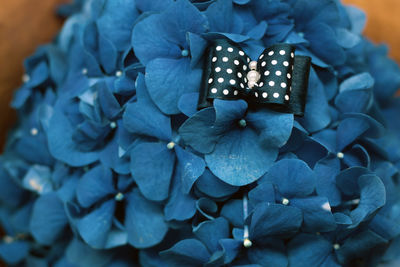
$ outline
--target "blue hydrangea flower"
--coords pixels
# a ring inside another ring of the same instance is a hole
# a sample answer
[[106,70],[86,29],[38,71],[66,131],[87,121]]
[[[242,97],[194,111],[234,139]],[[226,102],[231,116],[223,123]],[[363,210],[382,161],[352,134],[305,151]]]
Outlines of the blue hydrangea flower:
[[[361,35],[366,22],[366,15],[357,8],[343,5],[337,0],[76,0],[58,11],[68,17],[61,31],[51,44],[42,46],[24,62],[26,72],[21,86],[15,93],[12,105],[18,112],[18,120],[8,138],[0,163],[0,225],[5,235],[0,238],[0,258],[10,266],[278,266],[340,266],[377,265],[399,261],[400,237],[400,125],[399,121],[400,101],[395,95],[400,83],[400,69],[387,55],[387,47],[374,45]],[[256,59],[266,47],[278,43],[290,43],[296,47],[296,54],[312,57],[305,111],[303,118],[272,111],[268,108],[251,109],[244,100],[214,100],[212,107],[196,110],[202,81],[202,67],[208,45],[217,38],[226,38],[240,46],[252,58]]]

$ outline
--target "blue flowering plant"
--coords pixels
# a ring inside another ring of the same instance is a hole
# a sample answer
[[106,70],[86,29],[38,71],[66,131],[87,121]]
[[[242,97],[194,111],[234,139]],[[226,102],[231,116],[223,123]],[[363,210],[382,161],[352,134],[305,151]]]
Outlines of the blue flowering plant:
[[[67,18],[60,32],[52,43],[42,46],[25,61],[24,83],[15,93],[11,106],[18,111],[18,119],[9,136],[0,160],[0,223],[4,233],[0,242],[0,258],[10,266],[54,266],[58,267],[115,266],[274,266],[278,267],[325,266],[382,266],[399,260],[400,236],[400,101],[396,94],[400,86],[400,68],[386,56],[387,48],[373,44],[361,35],[366,20],[364,13],[354,7],[342,5],[339,0],[77,0],[60,8],[59,13]],[[244,99],[215,99],[210,106],[197,110],[198,100],[204,83],[207,52],[214,41],[223,39],[243,51],[255,61],[266,48],[276,44],[289,44],[294,47],[296,56],[308,56],[311,60],[304,114],[301,118],[266,106],[255,108]]]

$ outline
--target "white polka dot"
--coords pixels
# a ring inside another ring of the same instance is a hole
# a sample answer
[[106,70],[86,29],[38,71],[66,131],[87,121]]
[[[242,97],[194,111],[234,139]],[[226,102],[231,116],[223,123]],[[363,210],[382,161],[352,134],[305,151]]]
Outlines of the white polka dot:
[[268,76],[270,73],[270,71],[265,71],[264,74],[266,76]]
[[262,67],[265,67],[266,66],[266,62],[264,60],[261,64]]
[[272,65],[276,65],[278,63],[277,60],[272,60],[271,63]]
[[225,71],[229,74],[233,73],[233,70],[229,68]]
[[222,78],[218,78],[218,81],[219,83],[223,83],[224,82],[224,78],[220,77]]
[[245,76],[244,80],[246,84],[248,81],[248,80]]
[[264,54],[263,54],[259,57],[260,61],[264,56]]
[[285,55],[287,53],[283,50],[280,50],[279,54],[281,55]]
[[292,87],[290,87],[290,91],[292,91]]
[[289,100],[289,96],[287,95],[285,95],[285,100],[288,101]]
[[281,76],[282,72],[278,70],[277,72],[276,70],[276,74],[275,72],[276,76]]
[[270,56],[274,55],[274,51],[271,51],[267,54]]
[[245,65],[243,65],[243,70],[246,71],[247,70],[247,66]]
[[255,97],[258,97],[259,96],[257,92],[255,92]]
[[265,92],[263,92],[262,95],[263,98],[267,98],[268,96],[269,95]]
[[231,47],[230,47],[226,50],[229,52],[233,52],[235,50]]
[[216,88],[212,88],[211,91],[213,94],[217,93],[217,89]]
[[235,96],[238,95],[238,90],[235,90],[234,93]]
[[231,78],[230,83],[231,85],[235,85],[236,83],[236,81],[232,79]]
[[287,86],[287,84],[283,82],[282,81],[281,86],[282,88],[286,88]]
[[250,58],[247,58],[247,63],[250,63],[251,59],[250,61]]
[[295,58],[293,57],[295,56],[293,52],[291,54],[291,58]]
[[289,79],[291,79],[291,74],[289,72],[287,75],[288,80]]
[[274,81],[270,81],[269,84],[269,86],[274,86],[275,84],[275,82]]
[[238,60],[234,60],[234,64],[237,65],[241,64],[240,63]]
[[228,62],[229,61],[228,57],[223,57],[222,60],[224,62]]
[[223,93],[224,95],[228,95],[229,94],[229,90],[225,89],[224,88]]
[[239,53],[242,57],[243,56],[246,54],[242,51],[239,51]]
[[217,51],[221,51],[222,50],[222,46],[217,46],[216,49]]
[[241,78],[243,77],[242,73],[238,72],[237,75],[240,79]]
[[208,82],[210,85],[213,81],[213,79],[211,77]]
[[244,84],[242,83],[240,83],[240,87],[243,88],[244,88]]
[[289,63],[286,61],[285,62],[284,60],[283,65],[287,67],[289,66]]
[[273,96],[274,98],[278,98],[279,97],[279,93],[274,93]]
[[259,87],[261,87],[265,84],[262,82],[260,84],[259,82]]
[[217,57],[213,57],[212,60],[212,62],[216,62],[217,61]]
[[220,72],[221,70],[221,68],[220,67],[216,67],[215,70],[216,72]]

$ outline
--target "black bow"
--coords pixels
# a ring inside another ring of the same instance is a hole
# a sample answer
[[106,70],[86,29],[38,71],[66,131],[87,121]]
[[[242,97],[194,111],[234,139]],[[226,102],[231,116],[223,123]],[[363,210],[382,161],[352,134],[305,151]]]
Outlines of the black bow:
[[252,61],[241,48],[224,39],[218,39],[208,48],[203,77],[203,81],[198,104],[198,109],[200,109],[211,106],[214,98],[227,100],[244,99],[252,106],[267,106],[272,109],[282,112],[292,113],[301,117],[304,113],[311,59],[305,56],[294,56],[295,47],[289,44],[277,44],[265,49],[258,59],[258,61]]

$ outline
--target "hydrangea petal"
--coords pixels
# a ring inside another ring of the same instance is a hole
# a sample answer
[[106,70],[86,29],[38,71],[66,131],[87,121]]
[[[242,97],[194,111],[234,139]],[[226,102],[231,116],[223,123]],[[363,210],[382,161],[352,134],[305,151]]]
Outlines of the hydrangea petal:
[[288,247],[288,257],[290,266],[299,267],[320,266],[332,251],[332,243],[327,240],[323,237],[319,235],[309,234],[300,234],[289,242]]
[[199,241],[195,239],[185,239],[180,241],[171,248],[160,253],[161,257],[171,266],[191,267],[196,266],[201,266],[209,260],[210,254],[205,246]]
[[358,224],[365,220],[368,220],[370,216],[380,208],[386,203],[386,191],[384,185],[379,177],[375,175],[367,174],[369,175],[363,175],[358,178],[358,183],[360,190],[360,202],[357,208],[351,212],[351,217],[353,221],[351,228],[358,226]]
[[205,163],[203,159],[188,151],[176,145],[175,149],[178,162],[177,168],[180,168],[180,172],[181,176],[180,178],[182,181],[182,188],[184,193],[189,193],[193,185],[196,181],[203,173],[205,169]]
[[76,191],[77,199],[80,205],[85,208],[89,207],[106,196],[117,193],[113,183],[113,178],[111,170],[107,168],[104,168],[100,165],[90,170],[83,175],[78,184]]
[[55,108],[52,118],[51,118],[47,133],[48,137],[48,143],[50,152],[55,158],[68,164],[72,166],[84,166],[88,164],[92,163],[98,160],[99,154],[95,151],[81,151],[73,140],[73,131],[75,128],[73,127],[68,119],[59,109]]
[[288,259],[285,254],[284,245],[281,240],[274,240],[273,243],[268,246],[262,246],[251,248],[247,253],[249,259],[252,263],[256,263],[262,266],[270,266],[283,267],[288,266]]
[[128,234],[128,240],[130,244],[136,248],[147,248],[156,245],[162,241],[168,230],[168,226],[164,220],[164,218],[161,206],[144,198],[137,190],[135,190],[127,196],[126,221],[125,223]]
[[109,230],[111,229],[112,223],[112,218],[114,217],[115,205],[115,200],[108,200],[95,209],[91,212],[82,218],[78,220],[77,224],[77,228],[80,234],[87,244],[88,244],[94,248],[103,248],[107,242]]
[[280,193],[284,196],[288,198],[295,197],[301,197],[309,195],[314,191],[316,184],[317,179],[313,171],[308,167],[306,163],[300,160],[296,159],[285,159],[279,161],[272,166],[269,170],[267,174],[263,177],[263,181],[267,181],[272,183],[276,185]]
[[205,194],[215,198],[219,198],[228,196],[236,192],[239,188],[237,187],[232,186],[222,181],[215,176],[207,169],[206,169],[202,175],[198,178],[195,184],[196,188]]
[[256,142],[253,141],[258,139],[257,133],[249,129],[245,129],[243,130],[233,130],[225,134],[224,137],[219,140],[213,152],[205,156],[205,159],[209,168],[213,173],[215,175],[223,181],[234,186],[241,186],[249,184],[260,178],[269,168],[275,160],[278,154],[278,148],[272,148],[264,149]]
[[302,221],[302,214],[299,208],[294,207],[275,204],[261,203],[255,208],[253,213],[251,217],[250,234],[250,240],[261,240],[266,237],[286,235],[295,233],[301,225]]
[[322,159],[315,165],[314,170],[315,173],[318,178],[316,188],[318,195],[327,197],[331,206],[338,206],[341,201],[341,196],[340,192],[336,186],[335,178],[339,174],[340,170],[340,160],[336,157],[327,157]]
[[175,153],[167,148],[167,144],[163,143],[149,143],[145,142],[139,144],[132,149],[131,156],[131,173],[141,192],[147,199],[158,201],[166,199],[168,196],[172,174],[173,174],[174,166],[176,158]]
[[303,230],[307,232],[329,232],[335,230],[337,226],[333,215],[331,211],[331,207],[329,203],[327,198],[321,197],[315,196],[317,197],[299,198],[295,198],[290,200],[290,204],[302,210],[303,214]]
[[0,246],[0,255],[1,259],[5,261],[8,264],[16,264],[24,260],[27,255],[28,255],[30,247],[29,243],[25,241],[16,241],[8,244],[6,243],[1,243]]
[[228,238],[230,230],[228,221],[224,217],[219,217],[213,220],[205,221],[201,223],[193,229],[194,235],[204,244],[205,244],[209,251],[214,252],[219,249],[219,242],[221,239]]
[[32,215],[30,222],[30,230],[36,241],[37,241],[41,244],[50,245],[57,240],[60,236],[67,225],[68,221],[63,204],[55,193],[50,193],[41,196],[35,203],[33,208]]
[[151,97],[161,111],[167,114],[179,114],[178,105],[179,98],[184,94],[198,91],[202,74],[202,69],[192,69],[190,66],[190,60],[185,58],[179,59],[156,58],[147,64],[146,83]]

